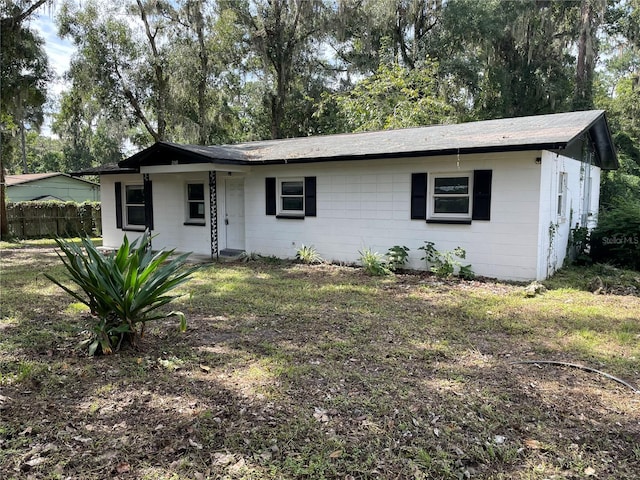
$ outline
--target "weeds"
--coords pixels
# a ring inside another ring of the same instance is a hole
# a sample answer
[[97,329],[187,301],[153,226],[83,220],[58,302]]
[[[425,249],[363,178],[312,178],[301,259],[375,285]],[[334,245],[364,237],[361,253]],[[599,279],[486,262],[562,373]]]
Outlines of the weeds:
[[409,255],[409,247],[396,245],[388,249],[386,256],[387,260],[387,264],[390,270],[394,272],[402,268],[407,264]]
[[390,274],[391,270],[385,261],[383,256],[377,252],[375,252],[368,248],[366,248],[359,252],[360,256],[360,262],[367,274],[375,276],[384,276]]
[[305,246],[304,243],[296,253],[296,259],[305,264],[323,263],[324,261],[313,246]]
[[461,278],[469,280],[473,279],[475,275],[472,269],[471,265],[463,265],[458,259],[465,259],[466,255],[466,251],[459,246],[452,251],[440,251],[435,248],[435,243],[425,240],[425,244],[418,249],[425,251],[425,256],[420,259],[425,261],[430,271],[440,277],[444,278],[449,277],[455,274]]

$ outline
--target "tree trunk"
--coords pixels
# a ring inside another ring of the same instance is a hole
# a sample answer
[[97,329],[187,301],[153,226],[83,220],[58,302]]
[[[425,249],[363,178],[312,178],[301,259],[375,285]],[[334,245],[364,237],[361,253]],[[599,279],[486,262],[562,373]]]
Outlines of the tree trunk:
[[593,83],[597,45],[597,38],[596,38],[602,7],[599,0],[582,0],[580,14],[580,25],[578,43],[577,47],[578,51],[573,104],[573,108],[577,110],[584,110],[593,108]]
[[198,83],[198,100],[199,144],[204,145],[209,144],[209,123],[207,119],[207,101],[206,96],[209,65],[209,58],[207,53],[204,26],[204,19],[202,13],[202,4],[198,4],[195,20],[196,30],[198,40],[200,68]]
[[145,32],[152,52],[154,71],[157,84],[156,99],[157,136],[155,141],[161,141],[166,139],[166,100],[168,97],[168,80],[164,71],[162,59],[156,44],[156,36],[158,32],[157,28],[152,34],[145,7],[140,0],[136,0],[139,8],[140,15],[145,27]]
[[20,118],[20,126],[21,148],[22,170],[22,174],[29,174],[26,154],[26,143],[25,134],[24,119]]
[[4,167],[2,159],[2,152],[0,152],[0,238],[6,238],[8,235],[8,223],[6,211],[6,201],[5,182],[5,178]]

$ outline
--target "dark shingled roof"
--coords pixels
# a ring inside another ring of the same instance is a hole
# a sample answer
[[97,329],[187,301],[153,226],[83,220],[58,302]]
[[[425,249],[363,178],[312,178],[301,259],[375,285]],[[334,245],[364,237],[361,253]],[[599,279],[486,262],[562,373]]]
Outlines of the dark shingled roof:
[[114,174],[133,173],[138,173],[138,169],[135,167],[128,168],[126,167],[121,167],[116,163],[111,163],[95,167],[89,168],[79,171],[70,173],[73,176],[96,175]]
[[604,110],[585,111],[491,120],[449,125],[439,125],[393,130],[248,142],[230,145],[208,146],[182,145],[166,142],[159,142],[119,163],[119,174],[127,169],[138,170],[141,166],[168,165],[173,162],[184,163],[206,163],[252,165],[395,158],[505,151],[542,150],[560,151],[568,148],[588,133],[598,154],[596,164],[606,169],[614,169],[619,166]]

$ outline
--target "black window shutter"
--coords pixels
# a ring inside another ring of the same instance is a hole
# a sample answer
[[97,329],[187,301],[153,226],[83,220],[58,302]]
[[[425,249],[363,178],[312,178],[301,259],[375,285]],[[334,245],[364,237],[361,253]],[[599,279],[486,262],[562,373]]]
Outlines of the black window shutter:
[[154,226],[153,212],[152,187],[152,182],[146,175],[143,182],[143,187],[145,207],[145,227],[149,229],[149,230],[153,230]]
[[305,216],[314,217],[316,216],[316,177],[305,177],[304,181],[305,207]]
[[490,220],[491,195],[492,181],[492,170],[474,170],[473,195],[473,205],[472,220]]
[[120,229],[123,227],[123,216],[122,193],[122,186],[121,182],[115,182],[115,207],[116,223],[116,227]]
[[266,215],[276,215],[276,177],[266,177],[265,180],[265,188],[266,196],[265,200],[266,210]]
[[419,219],[426,220],[427,180],[427,173],[413,173],[411,176],[411,219]]

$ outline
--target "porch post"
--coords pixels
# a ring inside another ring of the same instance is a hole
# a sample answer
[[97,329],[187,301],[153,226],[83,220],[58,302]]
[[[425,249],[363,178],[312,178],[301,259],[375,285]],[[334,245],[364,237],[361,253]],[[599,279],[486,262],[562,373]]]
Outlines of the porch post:
[[219,253],[218,248],[218,228],[217,217],[218,219],[217,210],[217,190],[216,171],[209,171],[209,184],[210,206],[211,243],[211,257],[218,258]]

